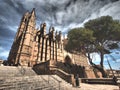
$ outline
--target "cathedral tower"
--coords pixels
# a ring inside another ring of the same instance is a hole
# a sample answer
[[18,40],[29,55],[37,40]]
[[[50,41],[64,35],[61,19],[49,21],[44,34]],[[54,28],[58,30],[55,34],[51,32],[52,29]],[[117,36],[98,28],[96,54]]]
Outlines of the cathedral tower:
[[21,64],[25,65],[26,64],[30,64],[31,53],[32,47],[31,48],[33,41],[34,37],[33,36],[35,28],[35,17],[36,19],[35,13],[35,9],[33,9],[32,12],[28,12],[28,11],[26,12],[21,20],[21,21],[20,25],[16,34],[16,36],[13,43],[12,47],[9,54],[8,61],[10,65],[17,65]]

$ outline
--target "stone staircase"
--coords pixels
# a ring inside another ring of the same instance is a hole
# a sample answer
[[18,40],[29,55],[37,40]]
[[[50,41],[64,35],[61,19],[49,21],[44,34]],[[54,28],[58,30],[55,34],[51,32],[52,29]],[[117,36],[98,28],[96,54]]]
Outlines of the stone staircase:
[[72,85],[68,83],[56,75],[38,75],[29,67],[17,67],[7,66],[4,66],[0,67],[0,90],[71,90],[72,86]]
[[56,75],[37,75],[35,76],[28,76],[12,77],[0,77],[0,90],[70,90],[70,87],[72,87],[71,85],[60,78]]
[[[105,89],[101,89],[101,86],[100,89],[98,87],[100,86],[90,85],[82,83],[80,83],[80,88],[76,87],[74,87],[70,84],[68,83],[64,80],[59,77],[60,76],[54,75],[37,75],[31,68],[27,67],[20,67],[4,66],[0,66],[0,90],[106,90],[109,88]],[[113,90],[119,90],[115,88],[118,88],[118,86],[113,86],[108,89]],[[22,74],[21,72],[22,70]],[[104,87],[106,87],[105,85]]]
[[20,67],[6,66],[0,66],[0,74],[1,78],[2,76],[6,77],[10,77],[21,76],[25,75],[26,76],[32,76],[37,74],[31,69],[33,68],[30,67],[24,67],[18,66]]
[[27,77],[29,76],[26,76],[22,77],[16,77],[6,78],[2,79],[2,81],[0,85],[0,90],[41,90],[42,89],[46,90],[49,89],[47,90],[53,89],[54,90],[54,88],[48,84],[46,83],[48,82],[43,81],[43,79],[39,76],[31,76]]
[[56,89],[54,90],[71,90],[72,86],[72,85],[67,82],[56,75],[43,75],[42,78],[46,81],[53,86],[55,86]]

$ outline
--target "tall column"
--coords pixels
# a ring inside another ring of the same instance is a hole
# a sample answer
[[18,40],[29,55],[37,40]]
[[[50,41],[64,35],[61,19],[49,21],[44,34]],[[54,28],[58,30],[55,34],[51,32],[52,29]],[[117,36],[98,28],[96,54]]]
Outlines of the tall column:
[[39,54],[40,56],[40,48],[41,40],[41,36],[38,36],[38,51],[36,63],[37,63],[40,57]]
[[42,37],[42,43],[41,52],[41,56],[40,60],[42,61],[43,59],[43,55],[44,43],[44,37]]
[[53,61],[54,59],[54,40],[53,42]]
[[55,58],[57,62],[57,41],[55,41]]
[[45,24],[44,22],[43,27],[41,31],[42,35],[42,41],[41,54],[41,62],[43,59],[44,51],[43,53],[44,47],[44,42],[46,34],[46,22]]
[[58,37],[57,32],[56,30],[55,37],[55,59],[57,62],[57,41]]
[[47,47],[48,39],[46,39],[45,51],[45,61],[47,61]]
[[49,40],[50,52],[50,61],[51,59],[51,41]]
[[38,60],[42,58],[39,56],[41,56],[40,52],[41,54],[40,50],[41,52],[40,48],[41,50],[42,41],[43,29],[43,24],[40,25],[40,30],[37,32],[38,36],[38,51],[36,63],[37,62],[42,60]]

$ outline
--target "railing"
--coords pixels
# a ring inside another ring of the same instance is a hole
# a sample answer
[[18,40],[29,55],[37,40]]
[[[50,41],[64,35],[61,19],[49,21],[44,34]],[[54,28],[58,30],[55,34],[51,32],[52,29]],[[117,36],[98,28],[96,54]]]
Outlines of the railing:
[[49,74],[48,76],[48,82],[50,79],[50,77],[57,81],[58,82],[58,86],[59,90],[61,89],[61,85],[60,85],[62,81],[61,81],[54,77],[50,75],[50,76],[49,78]]
[[54,68],[54,74],[58,75],[60,77],[69,83],[71,83],[71,74],[69,74],[60,69],[56,68]]
[[[46,82],[52,87],[57,89],[58,88],[60,90],[64,90],[62,89],[61,88],[61,82],[63,81],[58,80],[58,79],[51,75],[44,75],[42,76],[41,74],[41,78]],[[46,76],[48,77],[45,77]]]
[[18,67],[17,67],[20,73],[20,74],[25,75],[25,71],[26,72],[23,66],[21,64],[20,68]]

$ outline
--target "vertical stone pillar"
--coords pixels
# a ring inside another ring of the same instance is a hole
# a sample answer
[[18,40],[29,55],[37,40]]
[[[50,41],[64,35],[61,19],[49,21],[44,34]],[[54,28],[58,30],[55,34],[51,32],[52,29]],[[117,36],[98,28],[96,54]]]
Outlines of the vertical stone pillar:
[[55,58],[57,62],[57,42],[55,42]]
[[57,62],[57,32],[56,30],[55,37],[55,59]]
[[44,42],[46,34],[46,23],[43,24],[42,33],[41,31],[42,35],[42,41],[41,54],[41,61],[43,61],[43,57],[44,53],[43,50],[44,52]]
[[39,36],[39,40],[37,44],[38,46],[38,47],[37,60],[35,61],[40,62],[41,60],[41,53],[42,41],[42,36]]
[[38,51],[37,56],[36,63],[41,61],[41,53],[42,41],[43,29],[43,24],[40,25],[40,29],[37,33],[38,37],[37,40],[38,38],[38,44],[37,42],[38,46]]
[[54,55],[55,47],[54,43],[55,45],[55,38],[54,31],[54,27],[52,27],[52,39],[53,45],[52,49],[53,49],[52,53],[53,55],[52,56],[54,61]]
[[62,49],[61,48],[61,31],[59,31],[58,40],[58,48]]
[[50,43],[50,61],[51,59],[51,41],[49,41]]
[[40,45],[41,37],[37,37],[39,38],[38,41],[38,50],[36,63],[39,61],[39,57],[40,49]]
[[54,40],[53,42],[53,57],[52,55],[54,61]]
[[40,60],[42,61],[43,59],[43,55],[44,43],[44,37],[42,37],[42,43],[41,52],[41,56]]
[[48,45],[47,47],[48,39],[46,39],[46,41],[45,45],[46,43],[45,48],[45,61],[47,61],[47,49]]
[[50,52],[51,54],[51,60],[53,60],[53,41],[51,41],[51,48],[50,46],[51,50]]

